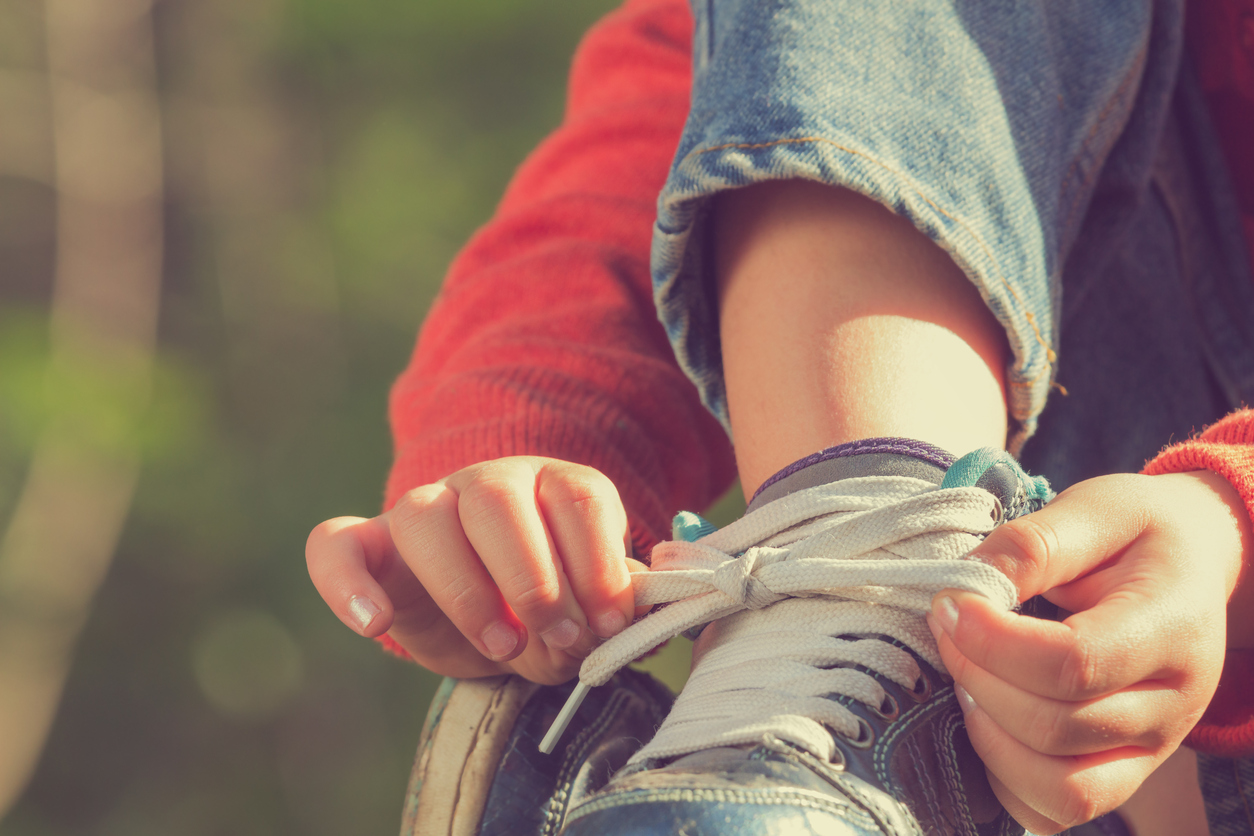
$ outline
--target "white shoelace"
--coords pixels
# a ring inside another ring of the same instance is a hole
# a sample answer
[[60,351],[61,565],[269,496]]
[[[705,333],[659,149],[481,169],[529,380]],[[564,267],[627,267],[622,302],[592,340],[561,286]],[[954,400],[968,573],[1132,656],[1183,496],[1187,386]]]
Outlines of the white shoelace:
[[877,679],[857,668],[867,668],[911,691],[921,675],[911,654],[884,640],[835,638],[882,634],[911,648],[938,670],[945,670],[925,620],[935,593],[947,587],[981,593],[1005,611],[1017,605],[1017,590],[1005,576],[985,563],[963,559],[996,524],[997,499],[977,487],[942,489],[924,480],[889,475],[847,479],[787,495],[694,542],[664,542],[652,551],[652,571],[632,576],[636,604],[666,604],[600,646],[583,661],[578,685],[540,746],[549,753],[590,687],[604,684],[621,668],[668,639],[702,623],[716,633],[701,638],[704,651],[660,730],[630,761],[675,757],[709,748],[759,743],[770,734],[830,761],[837,755],[831,731],[857,740],[861,726],[855,714],[831,695],[844,695],[878,710],[887,696]]

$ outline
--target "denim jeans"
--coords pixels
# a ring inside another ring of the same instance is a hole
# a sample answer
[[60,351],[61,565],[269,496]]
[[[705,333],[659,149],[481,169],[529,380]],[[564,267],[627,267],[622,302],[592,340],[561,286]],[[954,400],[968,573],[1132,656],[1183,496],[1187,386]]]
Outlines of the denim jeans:
[[[1047,476],[1057,489],[1103,473],[1136,471],[1165,444],[1179,440],[1254,397],[1254,284],[1227,175],[1183,51],[1183,0],[1038,0],[927,0],[868,2],[785,0],[691,0],[696,23],[691,111],[658,206],[652,257],[655,300],[678,359],[713,413],[729,427],[706,225],[710,197],[720,191],[776,179],[802,178],[854,189],[907,218],[954,257],[1006,331],[1013,356],[1007,373],[1012,432],[1008,443],[1032,472]],[[1241,778],[1253,765],[1203,757],[1202,777],[1215,834],[1253,833]]]

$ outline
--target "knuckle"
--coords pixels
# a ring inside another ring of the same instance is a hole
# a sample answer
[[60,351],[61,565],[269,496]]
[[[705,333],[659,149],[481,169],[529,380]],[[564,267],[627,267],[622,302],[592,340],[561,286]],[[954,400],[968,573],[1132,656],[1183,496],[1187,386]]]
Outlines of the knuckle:
[[440,590],[438,598],[441,610],[456,624],[464,628],[472,625],[483,619],[489,610],[485,605],[487,596],[473,585],[453,579]]
[[520,492],[519,487],[515,481],[505,476],[486,473],[466,486],[460,493],[457,507],[460,517],[467,526],[481,526],[497,519],[503,514],[508,514],[518,503]]
[[512,591],[506,596],[510,605],[525,621],[529,617],[549,609],[560,603],[560,590],[554,579],[536,578],[532,574],[514,579],[507,587]]
[[1156,752],[1164,750],[1170,745],[1175,744],[1192,725],[1177,734],[1175,728],[1163,728],[1152,726],[1137,734],[1128,726],[1122,725],[1114,731],[1118,736],[1118,742],[1127,741],[1145,749]]
[[307,539],[306,548],[307,559],[311,561],[315,558],[316,553],[324,549],[335,536],[336,529],[333,520],[327,520],[316,525],[311,531]]
[[540,489],[541,500],[547,505],[569,506],[583,513],[600,514],[613,509],[619,502],[617,490],[611,481],[599,471],[583,466],[572,466],[559,472],[555,478],[543,480]]
[[393,533],[393,539],[399,542],[403,540],[411,542],[419,541],[424,525],[431,521],[433,515],[450,513],[453,509],[454,498],[446,488],[440,485],[426,485],[409,491],[402,495],[393,508],[389,520],[389,527]]
[[306,543],[306,562],[311,571],[322,567],[329,562],[333,562],[334,554],[346,546],[350,548],[355,537],[349,526],[353,523],[361,521],[355,518],[343,517],[326,520],[320,523],[311,530]]
[[392,514],[394,518],[402,518],[408,521],[442,505],[448,492],[443,486],[434,484],[421,486],[408,491],[400,497],[393,508]]
[[1103,812],[1098,794],[1088,785],[1075,775],[1065,780],[1061,788],[1062,794],[1057,815],[1049,815],[1067,828],[1079,826],[1095,819]]
[[1029,515],[1004,524],[997,531],[999,537],[1008,540],[1013,549],[1015,562],[1022,564],[1020,570],[1032,575],[1044,573],[1059,550],[1057,534],[1051,526]]
[[1094,650],[1090,640],[1077,635],[1064,655],[1059,673],[1058,679],[1071,699],[1083,699],[1104,693],[1104,679],[1101,666],[1098,662],[1098,655]]
[[1074,740],[1073,728],[1067,714],[1055,707],[1049,709],[1035,712],[1028,736],[1028,744],[1035,750],[1044,754],[1055,755],[1063,753]]

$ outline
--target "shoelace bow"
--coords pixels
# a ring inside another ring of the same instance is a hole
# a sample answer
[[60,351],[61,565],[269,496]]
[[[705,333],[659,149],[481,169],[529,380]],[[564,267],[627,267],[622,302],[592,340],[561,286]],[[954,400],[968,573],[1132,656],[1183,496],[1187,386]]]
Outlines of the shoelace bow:
[[852,740],[860,736],[859,718],[832,696],[841,694],[879,710],[887,693],[866,668],[910,690],[922,675],[912,655],[894,644],[874,638],[848,639],[839,636],[887,636],[912,649],[940,671],[944,669],[925,619],[935,593],[948,587],[980,593],[1006,611],[1017,605],[1017,590],[1004,575],[984,563],[963,559],[996,524],[997,499],[985,490],[968,487],[942,489],[927,481],[905,477],[871,476],[843,480],[785,496],[694,542],[666,541],[653,549],[651,572],[632,575],[636,604],[664,604],[594,650],[582,663],[579,683],[543,741],[540,750],[550,752],[589,689],[607,682],[617,671],[661,643],[698,625],[711,624],[705,651],[655,738],[630,760],[670,758],[714,747],[757,743],[770,734],[830,761],[836,754],[830,729]]

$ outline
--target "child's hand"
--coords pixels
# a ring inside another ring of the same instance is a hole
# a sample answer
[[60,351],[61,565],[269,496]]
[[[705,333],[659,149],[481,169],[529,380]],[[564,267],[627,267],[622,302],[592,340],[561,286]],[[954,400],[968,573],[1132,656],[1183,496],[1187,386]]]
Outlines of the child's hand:
[[948,591],[935,597],[930,620],[948,670],[954,675],[972,744],[983,759],[996,794],[1016,819],[1033,833],[1050,834],[1116,808],[1175,749],[1201,716],[1216,689],[1225,654],[1225,610],[1232,595],[1234,618],[1228,623],[1230,647],[1244,643],[1237,599],[1247,596],[1249,583],[1233,596],[1250,536],[1249,516],[1232,485],[1214,473],[1202,471],[1160,476],[1119,475],[1096,478],[1074,486],[1041,511],[1001,526],[974,553],[1002,570],[1017,584],[1022,599],[1040,594],[1072,614],[1062,623],[997,612],[979,595]]
[[387,632],[422,665],[445,676],[472,677],[511,672],[548,684],[568,680],[598,640],[621,631],[633,618],[633,597],[629,573],[646,567],[631,559],[626,514],[615,488],[604,475],[588,467],[540,457],[512,457],[482,463],[406,493],[389,512],[372,519],[342,517],[321,523],[309,536],[306,552],[310,576],[323,598],[342,621],[367,638]]

